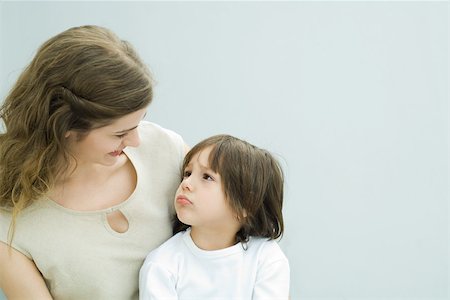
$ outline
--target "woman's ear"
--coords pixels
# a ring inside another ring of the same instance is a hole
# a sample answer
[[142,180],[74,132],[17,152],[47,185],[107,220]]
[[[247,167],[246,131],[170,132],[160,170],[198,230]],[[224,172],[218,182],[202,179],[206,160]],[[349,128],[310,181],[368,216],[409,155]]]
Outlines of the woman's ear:
[[70,130],[66,132],[64,136],[66,138],[67,138],[72,135],[72,130],[71,132]]

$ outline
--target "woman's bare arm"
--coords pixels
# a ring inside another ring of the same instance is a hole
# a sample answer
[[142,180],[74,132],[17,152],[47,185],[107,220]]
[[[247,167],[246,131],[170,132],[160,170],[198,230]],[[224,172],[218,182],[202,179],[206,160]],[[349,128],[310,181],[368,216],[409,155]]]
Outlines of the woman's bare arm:
[[9,247],[4,243],[0,241],[0,288],[2,289],[8,300],[27,299],[52,299],[52,298],[41,275],[34,262],[18,251]]

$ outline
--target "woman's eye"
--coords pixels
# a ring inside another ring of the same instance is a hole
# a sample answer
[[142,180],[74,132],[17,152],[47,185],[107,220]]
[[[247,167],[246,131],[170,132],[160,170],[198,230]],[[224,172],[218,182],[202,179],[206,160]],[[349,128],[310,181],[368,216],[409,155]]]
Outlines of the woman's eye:
[[127,134],[128,133],[126,133],[122,134],[116,135],[116,137],[121,138],[125,137]]
[[183,176],[185,178],[190,176],[191,174],[191,172],[189,171],[184,171]]

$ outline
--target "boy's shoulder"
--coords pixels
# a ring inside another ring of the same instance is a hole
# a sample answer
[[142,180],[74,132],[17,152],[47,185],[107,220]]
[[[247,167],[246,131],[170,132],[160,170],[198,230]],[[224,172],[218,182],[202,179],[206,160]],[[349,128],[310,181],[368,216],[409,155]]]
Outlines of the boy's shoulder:
[[163,259],[169,259],[174,256],[172,255],[175,253],[179,251],[182,246],[183,242],[183,236],[185,232],[179,232],[170,238],[158,247],[150,252],[147,256],[146,261],[155,261]]
[[275,248],[279,247],[278,243],[276,240],[270,239],[263,237],[259,237],[251,236],[249,242],[249,247],[253,247],[258,249],[271,248]]
[[255,255],[261,259],[276,260],[283,259],[283,260],[287,259],[281,248],[279,244],[276,240],[268,240],[267,238],[255,237],[251,237],[249,243],[247,251],[252,251]]

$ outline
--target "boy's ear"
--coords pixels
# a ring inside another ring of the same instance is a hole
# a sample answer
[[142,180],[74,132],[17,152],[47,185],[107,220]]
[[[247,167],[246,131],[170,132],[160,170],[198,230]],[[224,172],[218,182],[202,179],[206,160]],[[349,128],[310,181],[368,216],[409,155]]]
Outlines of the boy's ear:
[[247,213],[245,209],[241,212],[243,213],[239,215],[237,215],[237,219],[240,221],[241,221],[247,217]]

